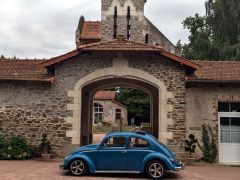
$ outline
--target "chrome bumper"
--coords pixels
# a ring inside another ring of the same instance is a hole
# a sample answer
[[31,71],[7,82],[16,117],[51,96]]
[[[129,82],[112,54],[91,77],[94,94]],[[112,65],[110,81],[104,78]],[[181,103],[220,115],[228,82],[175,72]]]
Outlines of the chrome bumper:
[[185,169],[185,165],[184,164],[180,162],[180,166],[179,167],[175,167],[175,171],[185,170],[183,169]]

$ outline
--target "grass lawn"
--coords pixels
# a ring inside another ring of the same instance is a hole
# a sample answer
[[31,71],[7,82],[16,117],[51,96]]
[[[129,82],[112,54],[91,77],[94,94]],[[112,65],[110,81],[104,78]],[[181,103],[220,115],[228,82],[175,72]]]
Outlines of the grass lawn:
[[[111,126],[104,126],[100,128],[96,126],[94,126],[93,129],[93,134],[106,134],[112,132],[113,132],[113,127]],[[132,131],[132,130],[131,126],[125,125],[123,125],[123,131]]]

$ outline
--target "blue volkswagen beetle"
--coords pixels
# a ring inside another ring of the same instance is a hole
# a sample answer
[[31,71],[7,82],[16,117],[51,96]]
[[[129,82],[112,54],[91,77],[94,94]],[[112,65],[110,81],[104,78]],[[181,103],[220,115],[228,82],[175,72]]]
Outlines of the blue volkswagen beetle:
[[184,166],[181,162],[177,161],[175,155],[163,144],[151,135],[143,132],[115,132],[107,135],[105,137],[100,144],[90,145],[84,146],[79,148],[71,153],[65,158],[64,163],[60,165],[60,168],[64,170],[69,170],[72,175],[77,176],[82,176],[89,172],[90,173],[123,173],[121,172],[130,173],[146,173],[150,179],[158,179],[162,178],[165,174],[167,170],[177,171],[183,169]]

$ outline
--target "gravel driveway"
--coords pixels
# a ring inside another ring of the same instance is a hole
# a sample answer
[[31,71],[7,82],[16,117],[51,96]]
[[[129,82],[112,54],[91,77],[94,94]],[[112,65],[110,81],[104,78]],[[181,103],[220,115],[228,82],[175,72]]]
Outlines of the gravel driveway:
[[[130,180],[147,179],[141,175],[135,174],[101,174],[84,177],[72,177],[66,173],[62,173],[58,168],[58,162],[43,162],[32,160],[27,161],[0,161],[0,180],[59,180],[63,179],[70,180],[75,179],[80,180],[78,179],[89,180],[99,180],[103,179],[110,180],[123,180],[132,179]],[[167,174],[165,179],[169,179],[174,180],[174,179],[195,180],[240,180],[240,167],[223,166],[213,165],[206,165],[204,166],[192,166],[186,167],[186,169],[182,171],[178,172],[171,172]]]

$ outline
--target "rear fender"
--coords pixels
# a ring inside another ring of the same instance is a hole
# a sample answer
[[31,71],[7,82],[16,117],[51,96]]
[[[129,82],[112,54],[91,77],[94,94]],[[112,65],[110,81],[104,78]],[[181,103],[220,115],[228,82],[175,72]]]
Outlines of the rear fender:
[[143,159],[142,165],[140,171],[141,172],[143,173],[145,171],[145,167],[148,162],[152,160],[158,160],[162,161],[165,165],[167,169],[172,170],[176,169],[175,168],[173,164],[169,159],[169,158],[164,155],[160,153],[152,153],[150,154]]

